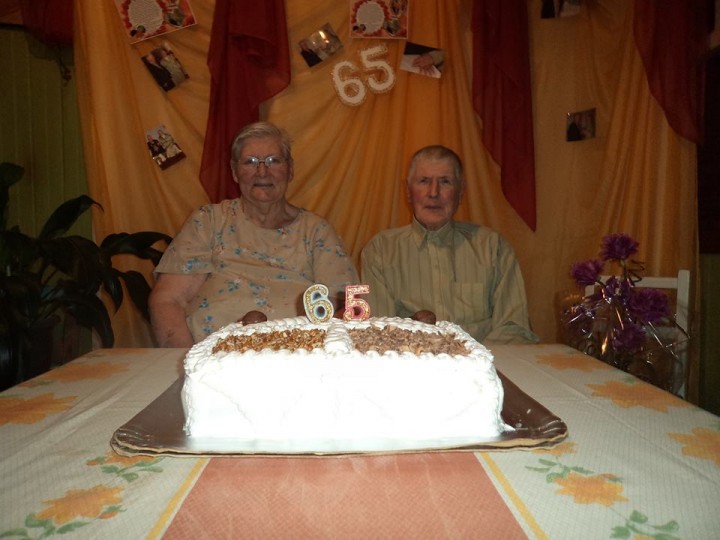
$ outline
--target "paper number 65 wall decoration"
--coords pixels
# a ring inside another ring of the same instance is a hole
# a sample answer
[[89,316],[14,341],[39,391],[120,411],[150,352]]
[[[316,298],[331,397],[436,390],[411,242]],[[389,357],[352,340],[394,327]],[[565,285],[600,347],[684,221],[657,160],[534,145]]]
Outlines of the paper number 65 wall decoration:
[[[386,93],[395,85],[395,74],[393,69],[385,59],[379,57],[384,56],[389,51],[384,43],[359,51],[362,69],[350,60],[344,60],[335,64],[332,73],[333,84],[340,100],[345,104],[351,106],[357,106],[363,103],[366,98],[368,88],[375,93]],[[377,71],[385,73],[380,78],[376,77]]]

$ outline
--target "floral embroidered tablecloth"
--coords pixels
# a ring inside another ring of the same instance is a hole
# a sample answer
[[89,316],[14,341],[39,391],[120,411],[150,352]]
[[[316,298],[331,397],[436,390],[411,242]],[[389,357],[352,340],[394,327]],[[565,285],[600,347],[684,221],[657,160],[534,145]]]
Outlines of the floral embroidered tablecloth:
[[720,418],[563,345],[493,347],[498,368],[525,392],[567,423],[569,436],[562,442],[550,448],[474,453],[450,452],[322,458],[221,458],[118,456],[109,448],[111,436],[179,377],[184,349],[117,349],[96,351],[0,394],[0,538],[33,538],[59,536],[74,538],[237,538],[335,538],[339,537],[416,538],[600,538],[713,539],[720,535]]

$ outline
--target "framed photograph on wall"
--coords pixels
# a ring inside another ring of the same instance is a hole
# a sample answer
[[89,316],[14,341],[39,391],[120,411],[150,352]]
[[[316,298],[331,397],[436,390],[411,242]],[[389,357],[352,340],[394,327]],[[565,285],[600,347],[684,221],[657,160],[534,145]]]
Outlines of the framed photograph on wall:
[[178,162],[186,157],[183,151],[168,130],[165,125],[160,125],[152,129],[146,131],[146,143],[151,156],[154,162],[163,170]]
[[341,40],[330,24],[326,23],[323,27],[309,35],[298,43],[299,52],[309,67],[313,67],[327,59],[343,47]]
[[164,44],[163,46],[152,49],[148,54],[142,57],[143,62],[159,86],[165,91],[171,90],[186,81],[189,77],[180,61],[168,45]]
[[566,141],[570,142],[575,141],[579,141],[594,138],[596,130],[596,108],[567,113],[566,117]]
[[442,74],[442,70],[445,60],[445,51],[441,49],[427,46],[408,41],[406,42],[400,66],[400,69],[414,73],[435,78],[440,78]]
[[406,39],[408,35],[409,5],[410,0],[350,0],[350,34],[352,38]]
[[196,24],[196,20],[189,0],[114,0],[119,14],[130,42],[135,43],[149,38],[154,37]]

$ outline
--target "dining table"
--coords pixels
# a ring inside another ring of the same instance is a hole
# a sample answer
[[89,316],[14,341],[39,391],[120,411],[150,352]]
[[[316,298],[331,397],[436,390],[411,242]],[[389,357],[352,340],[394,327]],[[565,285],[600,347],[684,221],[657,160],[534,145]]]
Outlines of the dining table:
[[330,455],[175,452],[118,451],[112,437],[182,379],[185,349],[131,348],[98,349],[0,393],[0,538],[361,538],[720,539],[720,417],[560,343],[529,345],[489,345],[498,371],[525,395],[552,413],[565,426],[562,436],[528,445],[453,449],[422,449],[398,452],[368,452]]

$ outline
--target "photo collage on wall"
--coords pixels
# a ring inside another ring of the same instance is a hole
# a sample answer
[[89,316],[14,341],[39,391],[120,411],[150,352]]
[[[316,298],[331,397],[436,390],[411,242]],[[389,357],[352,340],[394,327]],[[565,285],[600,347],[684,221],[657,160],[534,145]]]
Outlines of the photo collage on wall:
[[[114,0],[122,24],[130,44],[135,46],[140,59],[159,88],[164,92],[168,92],[180,86],[190,78],[180,59],[167,41],[165,41],[149,50],[149,46],[143,47],[141,43],[151,38],[155,38],[196,25],[196,20],[189,0]],[[184,153],[165,125],[160,125],[146,130],[145,137],[150,157],[161,170],[165,169],[185,158]]]
[[[363,104],[369,92],[377,94],[391,91],[396,79],[395,69],[426,77],[440,78],[446,61],[446,51],[436,46],[408,41],[411,4],[411,0],[348,0],[349,27],[349,37],[354,40],[376,40],[375,44],[357,52],[353,57],[336,54],[343,49],[342,40],[330,23],[326,23],[296,43],[296,51],[309,69],[327,64],[328,59],[341,57],[334,64],[332,70],[332,81],[339,99],[346,105],[357,106]],[[404,40],[403,53],[399,66],[391,66],[386,60],[389,50],[382,40]]]

